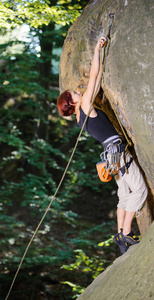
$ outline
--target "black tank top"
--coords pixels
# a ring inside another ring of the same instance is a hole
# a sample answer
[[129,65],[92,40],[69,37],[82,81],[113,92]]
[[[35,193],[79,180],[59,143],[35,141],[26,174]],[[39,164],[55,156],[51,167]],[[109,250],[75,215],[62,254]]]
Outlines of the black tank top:
[[[111,123],[107,116],[102,110],[96,109],[95,108],[97,115],[96,117],[88,117],[86,123],[84,127],[84,130],[87,132],[94,138],[102,144],[105,140],[115,135],[118,135],[117,131],[115,129]],[[86,117],[86,113],[85,115],[80,105],[80,119],[78,123],[77,123],[81,128],[83,124]]]

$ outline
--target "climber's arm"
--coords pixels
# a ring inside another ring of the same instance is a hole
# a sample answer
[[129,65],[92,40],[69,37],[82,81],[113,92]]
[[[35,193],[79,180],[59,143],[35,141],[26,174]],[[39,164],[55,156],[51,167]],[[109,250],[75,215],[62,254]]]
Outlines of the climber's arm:
[[100,89],[101,84],[102,70],[102,65],[101,63],[100,68],[97,78],[95,86],[94,95],[97,95]]
[[83,93],[82,104],[82,108],[86,114],[87,113],[88,113],[91,102],[93,98],[93,96],[98,86],[101,76],[100,57],[100,47],[101,49],[104,45],[106,39],[104,38],[106,37],[101,37],[98,41],[96,45],[94,54],[91,66],[89,80],[87,88],[84,94]]

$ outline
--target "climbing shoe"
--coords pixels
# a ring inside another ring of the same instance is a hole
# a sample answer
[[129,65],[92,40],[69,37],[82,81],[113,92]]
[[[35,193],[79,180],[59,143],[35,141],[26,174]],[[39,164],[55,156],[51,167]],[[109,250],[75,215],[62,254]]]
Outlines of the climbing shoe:
[[127,235],[123,235],[123,229],[121,229],[121,232],[119,234],[119,240],[125,242],[126,242],[132,245],[136,244],[140,242],[139,237],[138,237],[135,235],[134,234],[132,231],[128,234]]
[[124,242],[119,239],[119,233],[113,237],[113,239],[114,243],[115,243],[119,246],[121,253],[125,253],[128,249],[129,247],[127,242]]

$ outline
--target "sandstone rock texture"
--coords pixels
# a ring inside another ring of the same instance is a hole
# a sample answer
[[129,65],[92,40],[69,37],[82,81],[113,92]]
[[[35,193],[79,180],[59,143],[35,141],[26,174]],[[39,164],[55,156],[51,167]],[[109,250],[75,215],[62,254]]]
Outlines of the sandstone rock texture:
[[152,63],[154,54],[153,47],[152,28],[153,6],[153,0],[92,0],[85,8],[81,15],[71,27],[68,32],[64,44],[60,62],[60,90],[61,92],[67,89],[71,89],[75,90],[78,88],[85,90],[88,80],[90,67],[95,45],[99,36],[107,34],[110,20],[109,14],[113,12],[114,18],[111,30],[111,37],[107,53],[105,62],[104,83],[102,83],[108,91],[107,99],[109,98],[115,108],[128,135],[132,139],[139,162],[145,173],[151,187],[154,187],[154,172],[152,172],[153,162],[153,97],[154,83],[153,85]]
[[121,256],[109,267],[93,281],[91,285],[85,289],[85,291],[77,298],[80,300],[120,300],[150,300],[154,299],[154,262],[153,258],[154,238],[154,221],[144,237],[138,245],[131,246],[125,254]]

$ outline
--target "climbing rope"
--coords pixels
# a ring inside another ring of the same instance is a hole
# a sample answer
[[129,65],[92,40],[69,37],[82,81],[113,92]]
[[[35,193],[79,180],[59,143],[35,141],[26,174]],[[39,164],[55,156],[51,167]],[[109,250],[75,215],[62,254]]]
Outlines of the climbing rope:
[[93,100],[88,112],[87,116],[86,117],[83,125],[81,129],[77,139],[71,155],[68,162],[63,174],[53,197],[48,206],[43,216],[33,234],[28,244],[21,260],[14,277],[7,295],[5,299],[6,300],[7,300],[9,296],[14,284],[18,274],[21,268],[22,264],[30,246],[36,235],[38,231],[50,208],[60,188],[66,174],[71,162],[80,139],[84,126],[90,113],[91,108],[95,98],[95,94],[93,97]]
[[53,195],[52,199],[49,204],[43,216],[33,234],[26,248],[22,258],[15,274],[9,290],[7,295],[5,299],[6,300],[7,300],[10,294],[16,279],[19,272],[21,268],[22,264],[30,246],[34,239],[38,231],[50,208],[61,186],[66,174],[71,162],[75,152],[78,144],[84,127],[88,117],[89,117],[90,112],[95,99],[97,93],[98,93],[99,83],[95,92],[92,96],[92,101],[89,110],[82,127],[77,138],[76,142],[71,155],[68,162],[63,174],[56,190],[54,195]]
[[[56,190],[43,216],[35,230],[26,248],[22,258],[17,269],[7,295],[5,299],[6,300],[7,300],[10,294],[13,287],[18,274],[20,270],[26,255],[30,247],[30,246],[34,239],[38,231],[48,212],[52,204],[55,199],[58,192],[61,186],[69,167],[75,152],[80,139],[82,133],[86,122],[88,118],[96,96],[97,95],[100,84],[100,82],[99,82],[95,92],[93,93],[92,97],[92,101],[87,115],[86,116],[85,120],[78,136],[74,147],[70,157],[63,174]],[[105,64],[106,55],[107,51],[106,52],[108,43],[108,41],[103,50],[104,51],[103,56],[103,62],[102,59],[101,53],[100,53],[100,57],[102,68],[102,76],[100,80],[103,84],[103,89],[105,93],[111,104],[112,109],[113,109],[121,128],[124,135],[127,141],[128,145],[131,145],[131,143],[126,135],[126,134],[121,123],[117,114],[112,104],[111,98],[109,95],[108,91],[105,86],[104,81],[104,76],[103,76]],[[109,16],[111,17],[107,36],[107,40],[110,39],[110,31],[112,23],[113,18],[113,14]],[[102,49],[100,49],[100,52],[101,52]]]

